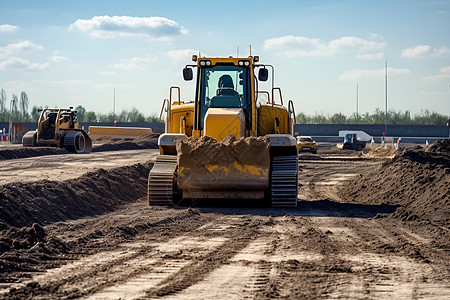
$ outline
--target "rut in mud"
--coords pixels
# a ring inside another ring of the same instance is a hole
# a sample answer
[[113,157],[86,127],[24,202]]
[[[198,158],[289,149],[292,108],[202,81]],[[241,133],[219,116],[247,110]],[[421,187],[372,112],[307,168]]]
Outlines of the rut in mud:
[[[50,299],[83,297],[93,299],[144,299],[148,298],[179,299],[219,298],[234,299],[250,298],[255,299],[281,298],[324,299],[336,298],[365,299],[393,298],[398,299],[437,299],[450,297],[449,244],[449,223],[441,220],[428,221],[427,216],[432,215],[433,201],[421,207],[432,210],[415,218],[403,218],[396,212],[407,205],[403,202],[377,198],[378,202],[372,201],[369,193],[356,194],[351,188],[367,176],[367,182],[382,169],[395,171],[395,165],[404,159],[365,158],[349,152],[320,151],[318,155],[301,155],[299,163],[299,206],[295,209],[278,209],[263,207],[250,202],[202,202],[191,208],[189,202],[176,207],[151,207],[137,194],[125,199],[113,193],[102,199],[109,202],[109,197],[124,200],[109,212],[46,225],[41,222],[18,228],[12,227],[1,231],[0,240],[7,238],[6,246],[0,242],[0,299]],[[111,185],[133,179],[150,166],[150,162],[134,172],[120,172],[132,167],[107,171],[123,175],[109,177]],[[87,194],[95,198],[98,191],[92,190]],[[443,207],[448,209],[448,202],[441,202]],[[14,245],[25,247],[17,250]]]

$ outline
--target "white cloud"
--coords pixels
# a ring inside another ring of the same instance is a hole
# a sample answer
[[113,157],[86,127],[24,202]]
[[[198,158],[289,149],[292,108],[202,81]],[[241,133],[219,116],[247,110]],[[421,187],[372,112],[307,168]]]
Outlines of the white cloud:
[[428,45],[421,45],[413,47],[412,47],[405,49],[402,50],[401,58],[418,59],[422,59],[438,57],[448,54],[450,54],[450,49],[446,47],[434,48]]
[[112,66],[114,69],[118,69],[130,71],[144,71],[149,69],[149,64],[155,61],[156,60],[145,57],[135,57],[131,58],[128,58],[120,59],[119,63],[115,64]]
[[198,50],[188,49],[181,49],[177,50],[171,50],[167,52],[167,55],[174,61],[190,61],[192,57],[192,55],[198,55],[199,51]]
[[351,36],[347,36],[332,40],[328,42],[315,38],[299,37],[290,35],[276,38],[268,39],[264,41],[264,49],[280,52],[278,53],[289,57],[302,56],[331,56],[337,53],[349,51],[358,53],[369,52],[381,49],[386,46],[385,42],[381,41],[380,42],[367,40]]
[[380,60],[384,59],[384,53],[380,52],[378,53],[374,53],[358,54],[357,57],[358,59],[367,60]]
[[4,25],[0,25],[0,32],[11,33],[13,33],[19,30],[19,27],[17,26],[12,25],[8,24],[2,24]]
[[56,56],[53,56],[49,57],[49,60],[56,63],[69,62],[70,60],[70,59],[64,56],[54,55]]
[[446,67],[442,67],[440,70],[439,74],[423,77],[423,79],[428,81],[441,80],[450,80],[450,66]]
[[0,62],[0,70],[11,69],[20,69],[26,71],[42,71],[49,70],[51,65],[47,63],[43,64],[30,62],[31,61],[18,57],[10,57]]
[[21,41],[13,44],[9,44],[4,47],[0,47],[0,52],[2,52],[6,54],[17,54],[17,52],[33,49],[43,50],[43,46],[35,44],[30,41]]
[[[344,80],[356,81],[362,78],[383,78],[385,75],[385,69],[383,68],[381,69],[371,70],[357,69],[344,72],[339,78],[339,79]],[[406,69],[388,68],[388,75],[389,77],[396,76],[407,75],[411,73],[411,69]]]
[[149,17],[111,16],[96,16],[88,20],[79,19],[69,26],[69,30],[78,30],[94,38],[107,38],[141,36],[158,39],[170,39],[174,36],[187,33],[187,30],[174,21],[163,17]]

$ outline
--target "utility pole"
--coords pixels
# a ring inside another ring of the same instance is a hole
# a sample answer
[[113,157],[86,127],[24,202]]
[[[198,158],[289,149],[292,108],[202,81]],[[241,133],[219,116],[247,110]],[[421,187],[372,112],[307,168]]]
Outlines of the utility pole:
[[385,71],[385,136],[387,136],[387,130],[388,112],[388,76],[387,74],[388,70],[388,63],[386,60]]
[[10,103],[10,107],[9,124],[9,140],[11,144],[12,142],[12,108],[15,101],[15,99],[13,98]]
[[358,84],[357,82],[356,95],[356,119],[358,124],[359,122],[359,106],[358,102],[359,98],[358,100],[359,97]]
[[114,87],[113,98],[113,115],[115,115],[115,89]]

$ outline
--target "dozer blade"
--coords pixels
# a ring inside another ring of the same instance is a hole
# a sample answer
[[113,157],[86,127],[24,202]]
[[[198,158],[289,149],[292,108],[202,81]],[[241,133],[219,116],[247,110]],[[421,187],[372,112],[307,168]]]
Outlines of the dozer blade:
[[221,142],[206,136],[199,139],[190,138],[186,141],[177,141],[177,156],[179,169],[178,178],[178,184],[183,193],[183,198],[235,198],[260,199],[264,198],[264,191],[269,188],[269,174],[270,164],[269,143],[267,139],[263,137],[256,138],[254,137],[237,139],[230,135]]
[[89,136],[94,139],[105,137],[115,138],[120,139],[134,139],[142,135],[152,133],[152,128],[130,127],[118,127],[96,126],[89,126]]

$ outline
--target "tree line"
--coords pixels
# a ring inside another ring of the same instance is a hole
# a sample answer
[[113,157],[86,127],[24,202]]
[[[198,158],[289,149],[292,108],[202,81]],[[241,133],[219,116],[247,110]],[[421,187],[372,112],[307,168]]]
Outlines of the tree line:
[[[296,115],[296,124],[384,124],[386,116],[385,112],[377,107],[374,113],[352,114],[349,117],[341,113],[336,113],[332,115],[317,114],[309,115],[301,112]],[[14,122],[37,122],[40,114],[39,109],[48,108],[47,106],[43,107],[33,106],[29,113],[29,100],[26,92],[21,92],[20,98],[14,94],[12,96],[12,101],[9,102],[9,108],[6,93],[2,88],[0,94],[0,121],[7,122],[11,119]],[[147,122],[151,123],[156,122],[160,122],[159,117],[154,113],[147,117],[137,109],[133,108],[130,110],[123,109],[120,113],[102,113],[91,111],[87,111],[85,107],[78,105],[75,109],[77,113],[78,122],[115,122],[127,122],[136,123]],[[449,121],[449,116],[434,112],[425,109],[412,116],[409,110],[402,111],[388,110],[387,117],[388,124],[395,125],[444,125]]]
[[[1,88],[0,95],[0,121],[7,122],[11,119],[14,122],[37,122],[39,118],[41,109],[48,108],[48,106],[33,106],[29,113],[29,100],[26,92],[21,92],[20,99],[17,95],[13,94],[10,102],[7,101],[6,92]],[[88,111],[81,104],[74,108],[77,112],[77,118],[79,122],[126,122],[135,123],[146,122],[151,123],[156,122],[160,122],[159,117],[155,114],[151,114],[150,116],[146,116],[136,108],[129,110],[124,109],[118,113],[101,113],[92,111]]]
[[[386,112],[376,107],[375,113],[367,113],[359,114],[354,113],[349,116],[347,116],[341,113],[336,113],[332,115],[317,114],[313,115],[309,115],[302,113],[298,113],[296,116],[296,123],[299,124],[385,124],[386,120]],[[448,121],[450,116],[443,115],[435,112],[431,112],[427,109],[421,111],[413,116],[409,110],[401,111],[389,110],[387,113],[387,123],[391,125],[445,125]]]

